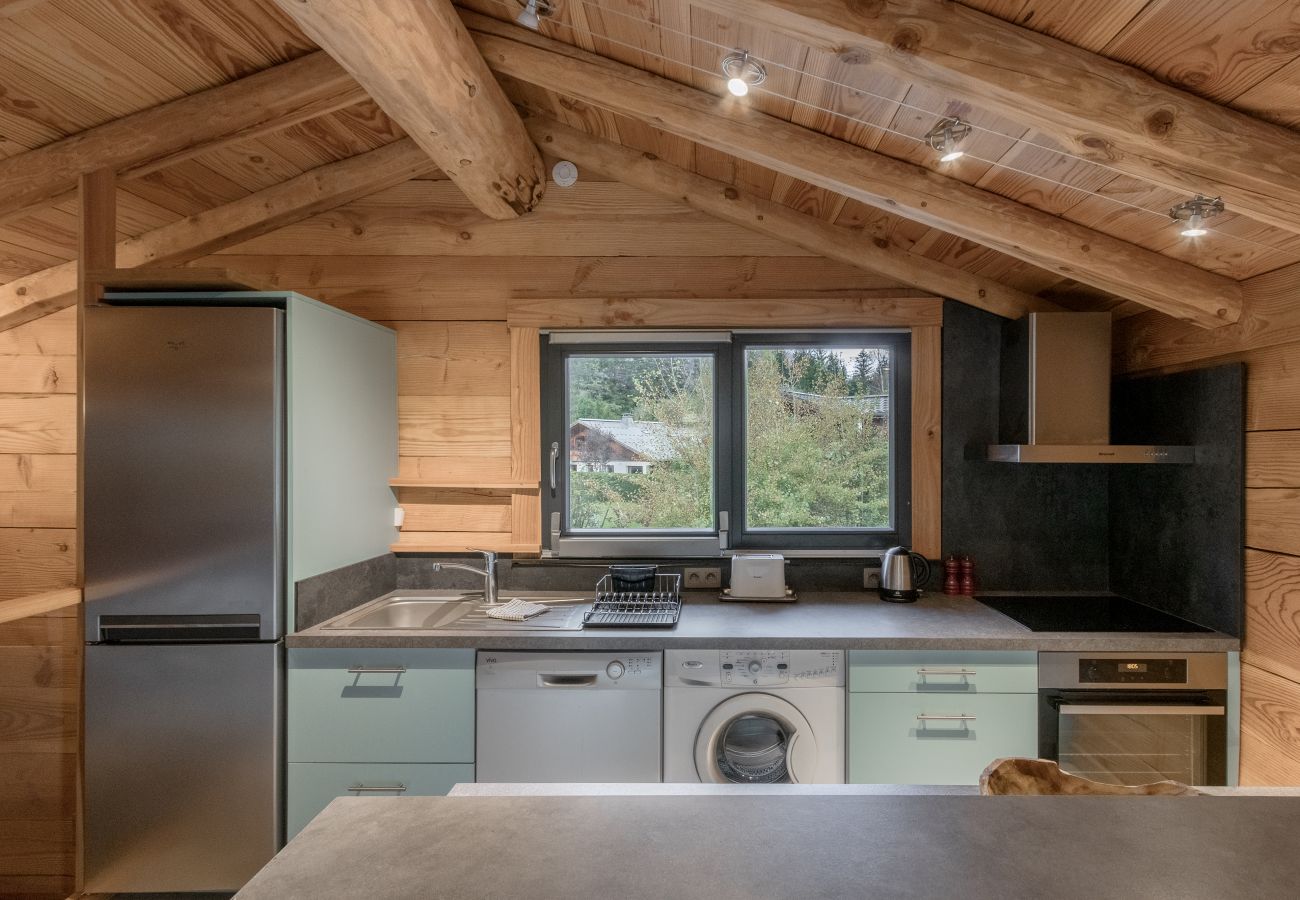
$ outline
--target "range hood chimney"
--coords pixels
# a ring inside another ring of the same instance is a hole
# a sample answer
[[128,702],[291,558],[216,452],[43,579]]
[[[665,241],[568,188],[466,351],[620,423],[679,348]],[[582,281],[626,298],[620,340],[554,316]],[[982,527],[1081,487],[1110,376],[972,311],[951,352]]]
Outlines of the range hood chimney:
[[1117,445],[1110,443],[1111,314],[1107,313],[1050,312],[1032,314],[1004,325],[1001,358],[1000,443],[988,446],[988,460],[1021,463],[1089,463],[1184,464],[1195,462],[1193,446]]

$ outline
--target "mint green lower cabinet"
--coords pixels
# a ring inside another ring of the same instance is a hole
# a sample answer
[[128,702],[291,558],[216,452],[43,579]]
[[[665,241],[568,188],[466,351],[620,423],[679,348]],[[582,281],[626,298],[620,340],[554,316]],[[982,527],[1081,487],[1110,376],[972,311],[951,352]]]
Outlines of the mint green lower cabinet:
[[326,806],[335,798],[344,796],[395,797],[445,794],[457,783],[474,781],[475,773],[473,764],[327,763],[290,763],[287,767],[287,793],[286,838],[291,839]]
[[967,694],[863,693],[849,694],[848,765],[849,783],[976,785],[983,769],[998,756],[1038,756],[1037,694]]
[[292,763],[307,762],[473,763],[474,757],[475,721],[474,667],[475,653],[472,649],[290,648],[288,655],[287,694],[287,759]]

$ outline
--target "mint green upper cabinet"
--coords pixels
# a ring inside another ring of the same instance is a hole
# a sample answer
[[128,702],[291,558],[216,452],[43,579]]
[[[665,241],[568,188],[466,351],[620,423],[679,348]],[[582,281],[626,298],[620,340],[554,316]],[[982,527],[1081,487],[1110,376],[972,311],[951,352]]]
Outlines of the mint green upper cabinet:
[[385,553],[396,538],[393,522],[394,498],[388,480],[397,474],[397,429],[396,336],[392,330],[298,295],[290,295],[287,304],[288,419],[290,583]]
[[350,762],[382,763],[473,763],[475,738],[474,651],[470,649],[396,649],[374,648],[342,649],[290,648],[288,675],[287,757],[290,763]]

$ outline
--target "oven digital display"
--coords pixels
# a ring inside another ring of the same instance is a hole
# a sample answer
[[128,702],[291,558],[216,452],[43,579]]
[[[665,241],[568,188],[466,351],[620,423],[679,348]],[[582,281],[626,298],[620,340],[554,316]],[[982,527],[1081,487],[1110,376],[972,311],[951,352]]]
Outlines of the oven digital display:
[[1079,663],[1079,683],[1084,684],[1107,684],[1130,683],[1157,684],[1187,684],[1187,659],[1143,659],[1139,660],[1080,658]]

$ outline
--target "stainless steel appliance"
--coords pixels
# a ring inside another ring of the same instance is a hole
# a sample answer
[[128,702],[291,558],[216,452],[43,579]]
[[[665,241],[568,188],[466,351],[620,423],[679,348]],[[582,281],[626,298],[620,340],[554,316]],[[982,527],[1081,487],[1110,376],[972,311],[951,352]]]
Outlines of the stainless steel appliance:
[[1188,784],[1226,785],[1226,752],[1227,657],[1221,653],[1193,653],[1045,652],[1039,654],[1039,756],[1057,761],[1063,770],[1109,784],[1139,784],[1168,779]]
[[87,308],[85,322],[85,853],[85,889],[90,892],[235,891],[274,855],[281,841],[282,638],[285,581],[284,486],[285,431],[283,311],[271,308],[115,307]]
[[507,652],[481,651],[476,666],[477,710],[476,779],[481,782],[615,782],[652,783],[661,781],[662,652],[635,651],[624,654],[600,652]]
[[879,593],[882,599],[895,602],[914,602],[920,595],[920,590],[928,582],[931,571],[930,563],[924,556],[905,547],[893,547],[886,551],[882,558]]

